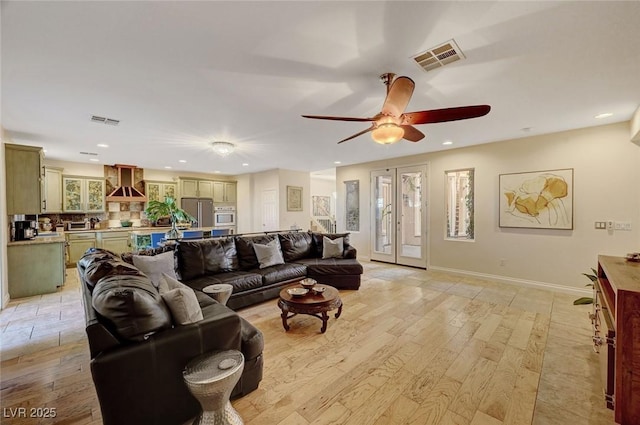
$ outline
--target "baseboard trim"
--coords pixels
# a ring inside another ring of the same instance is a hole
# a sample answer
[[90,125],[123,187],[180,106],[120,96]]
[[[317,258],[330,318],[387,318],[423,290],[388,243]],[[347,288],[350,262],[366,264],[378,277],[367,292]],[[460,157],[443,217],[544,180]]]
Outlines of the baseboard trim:
[[494,280],[503,283],[524,287],[549,290],[580,296],[588,296],[593,295],[592,291],[588,289],[579,288],[545,282],[535,281],[510,277],[476,272],[435,266],[430,266],[428,270],[445,272],[458,275]]

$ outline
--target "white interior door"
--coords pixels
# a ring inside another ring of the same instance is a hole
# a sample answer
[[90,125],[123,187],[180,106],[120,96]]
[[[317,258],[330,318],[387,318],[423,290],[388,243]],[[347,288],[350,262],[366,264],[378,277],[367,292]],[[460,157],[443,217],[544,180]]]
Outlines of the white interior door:
[[262,192],[262,231],[273,231],[278,230],[279,223],[278,216],[278,206],[277,191],[274,189],[269,189]]
[[379,261],[426,268],[426,210],[425,206],[426,170],[426,165],[415,166],[373,171],[371,175],[372,222],[371,235],[371,259]]

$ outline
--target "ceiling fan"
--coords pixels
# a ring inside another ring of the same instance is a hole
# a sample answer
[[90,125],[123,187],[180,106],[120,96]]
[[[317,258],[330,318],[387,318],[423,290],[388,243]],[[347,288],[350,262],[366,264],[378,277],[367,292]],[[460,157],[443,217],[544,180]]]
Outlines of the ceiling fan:
[[416,83],[410,78],[405,76],[395,77],[394,73],[385,73],[380,76],[381,81],[387,86],[387,94],[381,112],[370,118],[342,117],[309,115],[302,115],[302,117],[316,119],[344,121],[367,122],[372,122],[370,127],[338,142],[339,144],[357,137],[371,131],[373,140],[381,144],[392,144],[403,138],[411,142],[417,142],[426,136],[412,125],[446,122],[480,117],[488,114],[491,108],[489,105],[477,105],[412,112],[404,112],[411,98]]

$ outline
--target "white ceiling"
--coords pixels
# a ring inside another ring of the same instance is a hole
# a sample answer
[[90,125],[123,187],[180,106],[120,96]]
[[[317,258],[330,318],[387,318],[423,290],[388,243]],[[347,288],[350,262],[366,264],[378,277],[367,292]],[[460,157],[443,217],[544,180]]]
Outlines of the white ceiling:
[[[239,174],[277,168],[307,171],[325,170],[339,160],[344,165],[628,120],[640,103],[640,2],[403,2],[397,1],[375,2],[176,2],[27,2],[1,1],[2,70],[2,124],[15,143],[45,146],[48,158],[86,163],[89,157],[78,152],[94,152],[102,164],[127,163],[146,168]],[[407,111],[490,103],[492,110],[485,118],[418,126],[428,136],[416,144],[404,141],[391,146],[379,146],[367,134],[337,146],[336,142],[367,127],[367,123],[307,120],[300,114],[370,116],[380,111],[386,91],[378,76],[386,71],[411,77],[417,86]],[[410,57],[453,38],[467,58],[426,74]],[[237,152],[222,160],[207,148],[213,139],[236,143]],[[122,120],[117,127],[90,122],[92,114]],[[595,114],[613,112],[612,117],[596,121]],[[446,139],[455,142],[449,147],[441,145]]]

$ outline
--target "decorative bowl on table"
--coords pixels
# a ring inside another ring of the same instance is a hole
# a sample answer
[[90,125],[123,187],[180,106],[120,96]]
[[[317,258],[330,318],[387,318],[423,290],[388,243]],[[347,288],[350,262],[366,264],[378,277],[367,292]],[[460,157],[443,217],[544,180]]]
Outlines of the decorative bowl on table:
[[306,295],[309,291],[309,289],[294,287],[296,288],[291,288],[287,289],[287,293],[293,297],[300,297]]
[[300,285],[304,288],[308,290],[312,288],[316,285],[317,281],[316,281],[313,279],[309,278],[305,278],[300,281]]
[[326,287],[322,286],[316,286],[312,288],[312,292],[317,295],[319,295],[326,291]]
[[637,252],[633,253],[628,253],[625,260],[635,262],[640,262],[640,252]]

